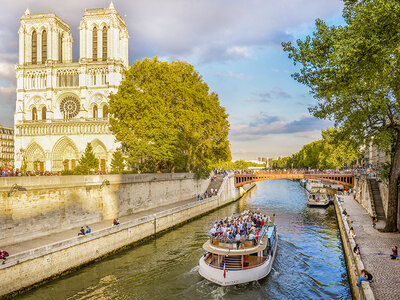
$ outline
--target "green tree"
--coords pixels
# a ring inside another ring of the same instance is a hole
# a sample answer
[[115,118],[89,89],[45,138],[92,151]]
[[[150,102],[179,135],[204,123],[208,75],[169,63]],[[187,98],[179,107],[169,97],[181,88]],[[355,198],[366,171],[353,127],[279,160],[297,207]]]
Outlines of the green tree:
[[398,195],[398,176],[400,169],[400,123],[398,102],[400,98],[400,50],[399,46],[400,34],[400,2],[393,0],[365,0],[361,1],[351,0],[345,0],[343,15],[346,22],[346,26],[329,26],[321,20],[316,20],[316,30],[312,37],[308,36],[303,40],[298,40],[295,46],[291,42],[283,43],[283,47],[293,61],[301,65],[300,71],[292,75],[297,81],[308,86],[319,104],[309,110],[316,117],[334,119],[337,127],[341,127],[344,135],[360,144],[367,144],[372,138],[373,144],[391,153],[391,163],[389,175],[389,196],[385,231],[397,231]]
[[272,168],[299,168],[322,169],[339,169],[345,166],[345,165],[353,163],[360,155],[357,145],[346,139],[342,139],[341,130],[336,128],[327,128],[326,130],[322,130],[322,135],[323,139],[304,145],[300,151],[289,157],[284,157],[277,160],[273,160],[270,164]]
[[229,142],[227,138],[229,131],[229,124],[225,110],[219,103],[217,94],[209,91],[209,87],[192,65],[182,61],[175,60],[170,63],[161,61],[156,58],[134,62],[133,66],[126,72],[124,81],[122,81],[117,94],[110,96],[110,108],[109,106],[111,128],[117,139],[126,145],[130,156],[130,160],[138,163],[140,171],[194,171],[200,176],[208,175],[208,169],[210,165],[230,158]]
[[125,168],[125,159],[122,153],[118,148],[113,154],[113,156],[111,162],[111,172],[114,173],[119,174],[123,172]]
[[79,163],[75,170],[76,175],[77,174],[90,174],[90,171],[98,167],[98,162],[93,152],[93,149],[91,143],[87,143],[86,147],[85,152],[82,156],[79,161]]

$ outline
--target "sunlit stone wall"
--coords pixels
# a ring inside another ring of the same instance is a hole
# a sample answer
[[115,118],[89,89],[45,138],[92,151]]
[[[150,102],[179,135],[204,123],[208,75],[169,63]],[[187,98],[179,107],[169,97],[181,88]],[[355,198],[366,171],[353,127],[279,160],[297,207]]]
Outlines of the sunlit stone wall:
[[[196,180],[193,174],[187,173],[179,173],[175,174],[129,174],[125,175],[81,176],[18,177],[12,177],[0,178],[0,241],[2,246],[52,233],[104,220],[108,220],[141,211],[185,200],[204,192],[210,180]],[[15,190],[8,195],[14,183],[27,191]]]

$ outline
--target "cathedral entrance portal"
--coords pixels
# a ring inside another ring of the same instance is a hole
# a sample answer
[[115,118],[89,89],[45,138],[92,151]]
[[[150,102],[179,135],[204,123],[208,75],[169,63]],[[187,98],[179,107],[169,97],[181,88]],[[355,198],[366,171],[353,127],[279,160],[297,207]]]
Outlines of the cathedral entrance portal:
[[100,171],[104,173],[106,172],[107,152],[106,148],[103,142],[102,142],[98,139],[96,139],[91,142],[93,148],[93,152],[98,162],[98,166],[96,170],[96,172]]
[[44,170],[45,157],[45,153],[40,145],[35,142],[32,142],[27,148],[25,153],[25,157],[27,165],[27,171],[33,171],[42,173],[46,170]]
[[52,156],[52,171],[64,171],[73,170],[76,166],[79,159],[79,153],[77,147],[71,139],[67,137],[61,137],[53,147]]

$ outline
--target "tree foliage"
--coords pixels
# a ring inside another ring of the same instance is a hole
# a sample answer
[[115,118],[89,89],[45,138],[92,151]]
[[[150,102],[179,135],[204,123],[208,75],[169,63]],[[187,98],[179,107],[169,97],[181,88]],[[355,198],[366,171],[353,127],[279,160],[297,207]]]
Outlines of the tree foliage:
[[341,130],[334,128],[327,128],[326,130],[322,130],[322,139],[303,146],[301,150],[291,156],[272,161],[270,164],[272,168],[292,168],[329,169],[339,169],[356,161],[359,157],[359,153],[357,145],[346,139],[341,139]]
[[74,171],[77,174],[90,174],[90,171],[94,170],[98,166],[98,162],[93,152],[93,148],[91,144],[92,143],[87,143],[86,147],[85,152],[80,159],[78,165]]
[[111,173],[119,174],[123,172],[125,168],[125,159],[121,151],[122,150],[117,149],[113,154],[113,156],[111,162]]
[[319,100],[318,105],[310,109],[314,116],[321,118],[329,118],[335,120],[335,125],[343,129],[343,134],[361,144],[367,144],[371,139],[377,146],[391,154],[391,165],[389,175],[389,199],[386,224],[385,230],[394,231],[397,227],[397,213],[398,207],[397,192],[397,179],[400,168],[400,123],[398,102],[400,98],[400,50],[399,46],[400,36],[400,2],[395,0],[345,0],[343,16],[347,25],[343,26],[329,26],[321,20],[316,20],[316,30],[313,35],[297,41],[297,46],[290,43],[283,43],[284,50],[288,52],[290,58],[301,65],[300,71],[292,76],[299,82],[308,86],[315,98]]
[[230,148],[228,138],[229,128],[228,115],[220,104],[217,94],[209,91],[208,86],[194,67],[186,62],[175,60],[170,63],[161,61],[156,58],[136,61],[126,73],[117,93],[110,96],[110,108],[109,106],[111,128],[117,139],[127,146],[131,162],[137,163],[141,172],[150,172],[193,171],[200,176],[207,175],[209,166],[217,161],[230,159]]

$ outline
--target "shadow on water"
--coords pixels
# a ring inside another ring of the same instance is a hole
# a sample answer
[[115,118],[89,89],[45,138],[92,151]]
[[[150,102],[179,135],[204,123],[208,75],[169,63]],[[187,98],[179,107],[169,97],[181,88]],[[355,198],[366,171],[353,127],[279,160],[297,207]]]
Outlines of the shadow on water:
[[[48,283],[19,297],[21,299],[163,299],[322,299],[352,299],[348,282],[340,238],[334,213],[331,209],[307,208],[305,191],[297,183],[286,180],[263,181],[239,201],[220,209],[164,234],[156,239],[109,257],[62,278]],[[203,253],[202,244],[207,240],[209,227],[218,219],[245,209],[259,210],[270,214],[275,213],[278,226],[279,238],[278,251],[272,272],[263,280],[242,285],[227,287],[221,287],[205,280],[198,273],[198,261]]]

